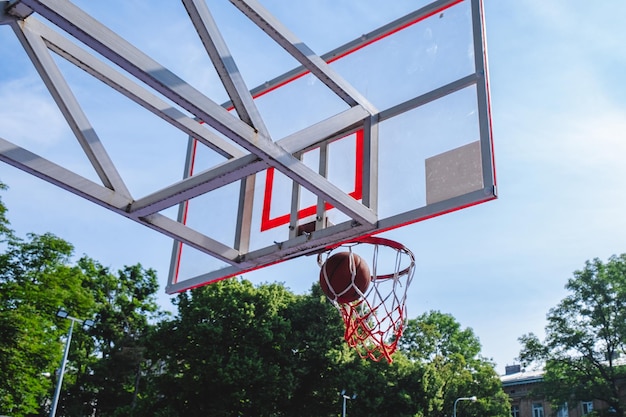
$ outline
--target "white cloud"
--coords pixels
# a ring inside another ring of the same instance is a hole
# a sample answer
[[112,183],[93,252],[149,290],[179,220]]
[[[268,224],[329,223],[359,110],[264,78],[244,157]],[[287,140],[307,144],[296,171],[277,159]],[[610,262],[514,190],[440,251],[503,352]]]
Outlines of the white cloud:
[[0,136],[7,140],[14,142],[28,149],[34,146],[41,147],[49,147],[59,142],[63,135],[67,133],[67,124],[57,107],[50,97],[44,86],[32,78],[21,78],[0,82],[0,100],[2,111],[0,111]]

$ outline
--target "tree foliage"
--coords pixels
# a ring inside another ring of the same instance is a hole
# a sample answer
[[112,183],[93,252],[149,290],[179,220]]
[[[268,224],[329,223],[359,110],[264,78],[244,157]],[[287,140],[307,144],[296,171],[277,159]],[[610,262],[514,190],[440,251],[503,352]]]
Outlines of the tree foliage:
[[[190,416],[214,415],[299,416],[336,416],[341,409],[343,398],[340,392],[358,396],[346,404],[354,415],[373,416],[445,416],[451,414],[453,402],[458,396],[477,395],[481,399],[475,404],[465,404],[465,415],[508,416],[509,407],[492,364],[479,356],[480,344],[470,329],[464,329],[449,315],[432,312],[409,322],[405,341],[391,364],[360,359],[343,341],[343,326],[338,313],[315,285],[310,294],[297,296],[278,284],[266,284],[256,287],[246,280],[232,278],[178,296],[179,314],[174,320],[163,322],[154,336],[155,350],[151,361],[162,373],[153,375],[155,391],[148,396],[143,412],[147,415]],[[415,343],[428,339],[427,345]]]
[[452,414],[454,402],[459,397],[475,396],[480,399],[475,403],[461,405],[466,408],[464,415],[481,415],[504,416],[509,414],[508,398],[502,391],[499,378],[495,371],[492,363],[480,355],[481,346],[479,340],[470,328],[462,329],[460,324],[451,315],[432,310],[416,318],[408,321],[407,327],[399,345],[403,353],[412,361],[422,367],[418,385],[422,392],[416,393],[416,397],[421,399],[419,404],[420,416],[446,416]]
[[145,341],[152,325],[149,320],[159,317],[160,310],[156,302],[157,280],[154,270],[145,270],[139,265],[124,268],[115,275],[91,259],[83,256],[74,266],[70,259],[74,249],[70,244],[50,234],[28,236],[26,240],[14,239],[8,243],[6,252],[0,256],[0,376],[0,412],[14,416],[45,414],[51,398],[70,321],[55,316],[60,306],[66,309],[74,318],[94,318],[96,325],[88,330],[75,326],[60,398],[58,412],[70,416],[92,415],[95,410],[97,416],[111,416],[135,405],[144,364]]
[[[132,415],[138,403],[141,390],[146,388],[143,379],[147,365],[145,356],[147,340],[155,325],[153,321],[160,319],[164,315],[156,301],[156,294],[158,287],[156,272],[151,269],[145,269],[141,265],[127,266],[114,274],[94,260],[84,257],[79,262],[79,266],[90,279],[85,282],[94,298],[95,304],[94,310],[95,324],[89,332],[90,341],[79,346],[84,348],[83,355],[73,363],[82,370],[77,375],[77,382],[73,387],[69,387],[66,393],[65,408],[67,414],[79,416],[84,415],[105,416]],[[77,365],[80,358],[82,366]]]
[[237,279],[223,281],[182,294],[177,299],[178,315],[174,320],[162,323],[154,339],[157,349],[151,361],[161,369],[162,374],[155,377],[159,399],[149,400],[149,413],[177,416],[281,415],[297,403],[298,415],[320,415],[318,406],[312,414],[307,414],[307,405],[314,401],[323,401],[326,395],[336,395],[336,386],[325,387],[324,383],[332,381],[332,365],[341,358],[340,330],[337,317],[329,315],[329,307],[320,301],[305,300],[300,296],[295,296],[280,284],[268,284],[255,287],[248,281]]
[[621,416],[626,409],[620,397],[620,390],[624,389],[623,381],[626,376],[626,369],[618,358],[626,349],[626,253],[619,256],[613,256],[605,263],[598,259],[586,262],[584,269],[575,272],[565,285],[570,294],[547,313],[546,336],[544,342],[532,333],[520,337],[523,348],[519,356],[525,365],[535,363],[545,367],[544,387],[547,397],[556,405],[596,399],[606,402],[607,408]]
[[147,335],[160,313],[155,297],[158,286],[155,271],[143,269],[140,265],[126,267],[115,275],[87,256],[73,262],[74,247],[69,243],[49,233],[40,235],[28,234],[25,239],[18,238],[11,229],[6,214],[6,208],[0,201],[0,231],[5,251],[0,256],[0,377],[0,413],[15,417],[47,415],[56,381],[70,321],[56,316],[59,307],[63,307],[71,316],[79,318],[94,318],[96,325],[86,331],[75,325],[57,413],[69,416],[95,415],[99,416],[130,415],[125,410],[133,408],[138,392]]
[[463,404],[465,416],[508,416],[508,407],[492,364],[480,356],[480,343],[470,329],[464,329],[449,315],[433,311],[410,321],[392,364],[361,359],[343,340],[344,327],[339,314],[315,283],[308,294],[296,295],[279,282],[256,286],[244,279],[229,279],[179,294],[176,299],[177,312],[172,316],[165,315],[156,303],[157,273],[140,265],[127,266],[115,272],[85,255],[74,262],[73,245],[51,234],[33,235],[19,240],[11,230],[0,201],[0,236],[6,251],[0,255],[0,385],[0,413],[15,417],[42,416],[48,413],[70,321],[56,317],[57,308],[63,306],[74,318],[93,318],[96,324],[87,330],[75,326],[58,408],[58,415],[110,417],[125,416],[270,416],[332,417],[340,414],[344,399],[341,392],[358,397],[346,400],[350,415],[386,417],[449,417],[455,397],[469,395],[481,397],[477,403]]
[[26,240],[12,239],[8,242],[6,252],[0,256],[0,361],[0,407],[4,413],[14,415],[29,415],[38,413],[51,386],[51,380],[44,375],[54,375],[61,351],[60,339],[68,328],[55,316],[59,306],[65,306],[75,314],[88,313],[93,306],[89,291],[82,286],[82,277],[78,269],[67,264],[74,248],[70,244],[50,234],[38,235],[30,234]]

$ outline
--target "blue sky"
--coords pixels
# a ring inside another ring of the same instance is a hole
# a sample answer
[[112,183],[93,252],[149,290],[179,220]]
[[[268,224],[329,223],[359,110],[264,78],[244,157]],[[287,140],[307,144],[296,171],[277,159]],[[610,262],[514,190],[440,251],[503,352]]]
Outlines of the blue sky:
[[[621,17],[626,14],[626,4],[605,2],[592,6],[580,0],[523,1],[485,0],[494,139],[499,199],[387,233],[383,236],[404,242],[417,256],[417,272],[408,296],[410,318],[432,309],[452,314],[464,327],[471,327],[482,342],[484,356],[495,360],[499,373],[518,356],[520,347],[516,339],[527,332],[543,333],[546,313],[565,296],[565,281],[589,259],[625,252],[626,198],[624,191],[626,143],[626,86],[622,79],[626,65],[626,50],[621,46],[626,33]],[[52,232],[76,245],[76,255],[86,254],[115,269],[138,262],[157,270],[164,286],[167,276],[172,240],[6,165],[0,163],[0,180],[11,188],[2,194],[13,227],[19,234]],[[49,100],[7,26],[0,26],[0,137],[24,144],[72,165],[71,152],[63,153],[67,129]],[[193,36],[171,16],[182,8],[175,2],[159,2],[158,13],[139,2],[125,2],[120,7],[98,10],[98,2],[82,2],[116,30],[149,50],[149,54],[207,90],[213,88],[196,68],[206,59],[185,41]],[[300,19],[328,19],[336,30],[326,36],[304,30],[293,30],[316,51],[324,52],[352,38],[353,31],[341,17],[351,2],[306,2],[296,16]],[[313,259],[305,257],[245,275],[255,282],[281,281],[296,292],[306,292],[317,278],[319,269]],[[153,127],[148,120],[127,120],[115,126],[106,124],[108,113],[96,110],[93,121],[105,127],[103,135],[129,133],[119,140],[155,141],[147,152],[179,152],[180,148],[160,140],[151,129],[168,129],[161,125]],[[351,10],[362,33],[375,27],[375,22],[408,10],[406,2],[390,2],[382,11],[374,1],[359,2],[359,10]],[[114,147],[112,155],[121,160],[135,187],[153,186],[147,169]],[[95,86],[77,76],[77,95],[84,98],[86,108],[101,109],[103,103],[93,98]],[[254,60],[241,70],[257,73],[261,83],[271,71]],[[295,12],[270,1],[267,7],[280,18],[289,19]],[[174,167],[163,167],[161,175],[173,181],[179,178],[180,156]],[[118,17],[140,12],[154,14],[154,20],[143,22]],[[161,45],[166,40],[177,40],[176,53],[167,53]],[[331,15],[325,13],[331,5],[340,9]],[[161,300],[166,307],[170,297],[162,293]],[[215,16],[228,22],[229,14]]]

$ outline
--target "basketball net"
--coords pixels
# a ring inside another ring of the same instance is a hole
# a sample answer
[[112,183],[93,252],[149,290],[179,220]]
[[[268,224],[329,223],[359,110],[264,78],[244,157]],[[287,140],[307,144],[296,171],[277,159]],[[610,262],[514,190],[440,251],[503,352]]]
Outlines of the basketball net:
[[[374,237],[367,237],[354,242],[345,243],[318,255],[318,263],[321,267],[337,248],[347,249],[352,254],[353,249],[360,245],[368,245],[372,252],[371,275],[371,282],[365,293],[361,292],[354,282],[356,270],[351,267],[352,283],[361,298],[348,303],[339,303],[337,299],[339,294],[327,298],[338,309],[345,324],[344,338],[349,346],[355,349],[362,358],[369,358],[375,361],[379,361],[383,358],[392,363],[391,355],[395,352],[406,323],[406,297],[408,288],[413,278],[415,267],[415,259],[413,253],[403,245],[397,242],[382,238]],[[379,262],[379,253],[381,248],[391,248],[391,256],[395,257],[393,272],[383,274],[378,272]]]

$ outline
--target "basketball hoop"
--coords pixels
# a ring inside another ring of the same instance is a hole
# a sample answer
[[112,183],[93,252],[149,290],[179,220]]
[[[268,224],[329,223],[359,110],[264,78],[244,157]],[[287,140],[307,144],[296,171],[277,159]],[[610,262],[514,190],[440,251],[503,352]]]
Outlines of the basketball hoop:
[[[356,241],[344,243],[318,255],[318,263],[322,269],[319,280],[328,284],[322,287],[329,300],[340,312],[345,325],[344,337],[349,346],[354,347],[361,357],[379,361],[383,358],[392,363],[391,355],[396,351],[398,342],[404,330],[406,319],[406,310],[405,306],[407,291],[413,277],[415,268],[415,259],[413,253],[402,244],[388,239],[373,237],[367,237]],[[355,301],[341,302],[341,295],[347,291],[342,287],[339,294],[334,293],[326,268],[326,262],[338,249],[347,249],[348,253],[367,251],[371,252],[371,281],[364,291],[362,285],[357,285],[358,271],[353,267],[354,261],[350,261],[351,266],[350,270],[353,290],[360,295]],[[386,269],[384,274],[378,272],[381,267]]]

